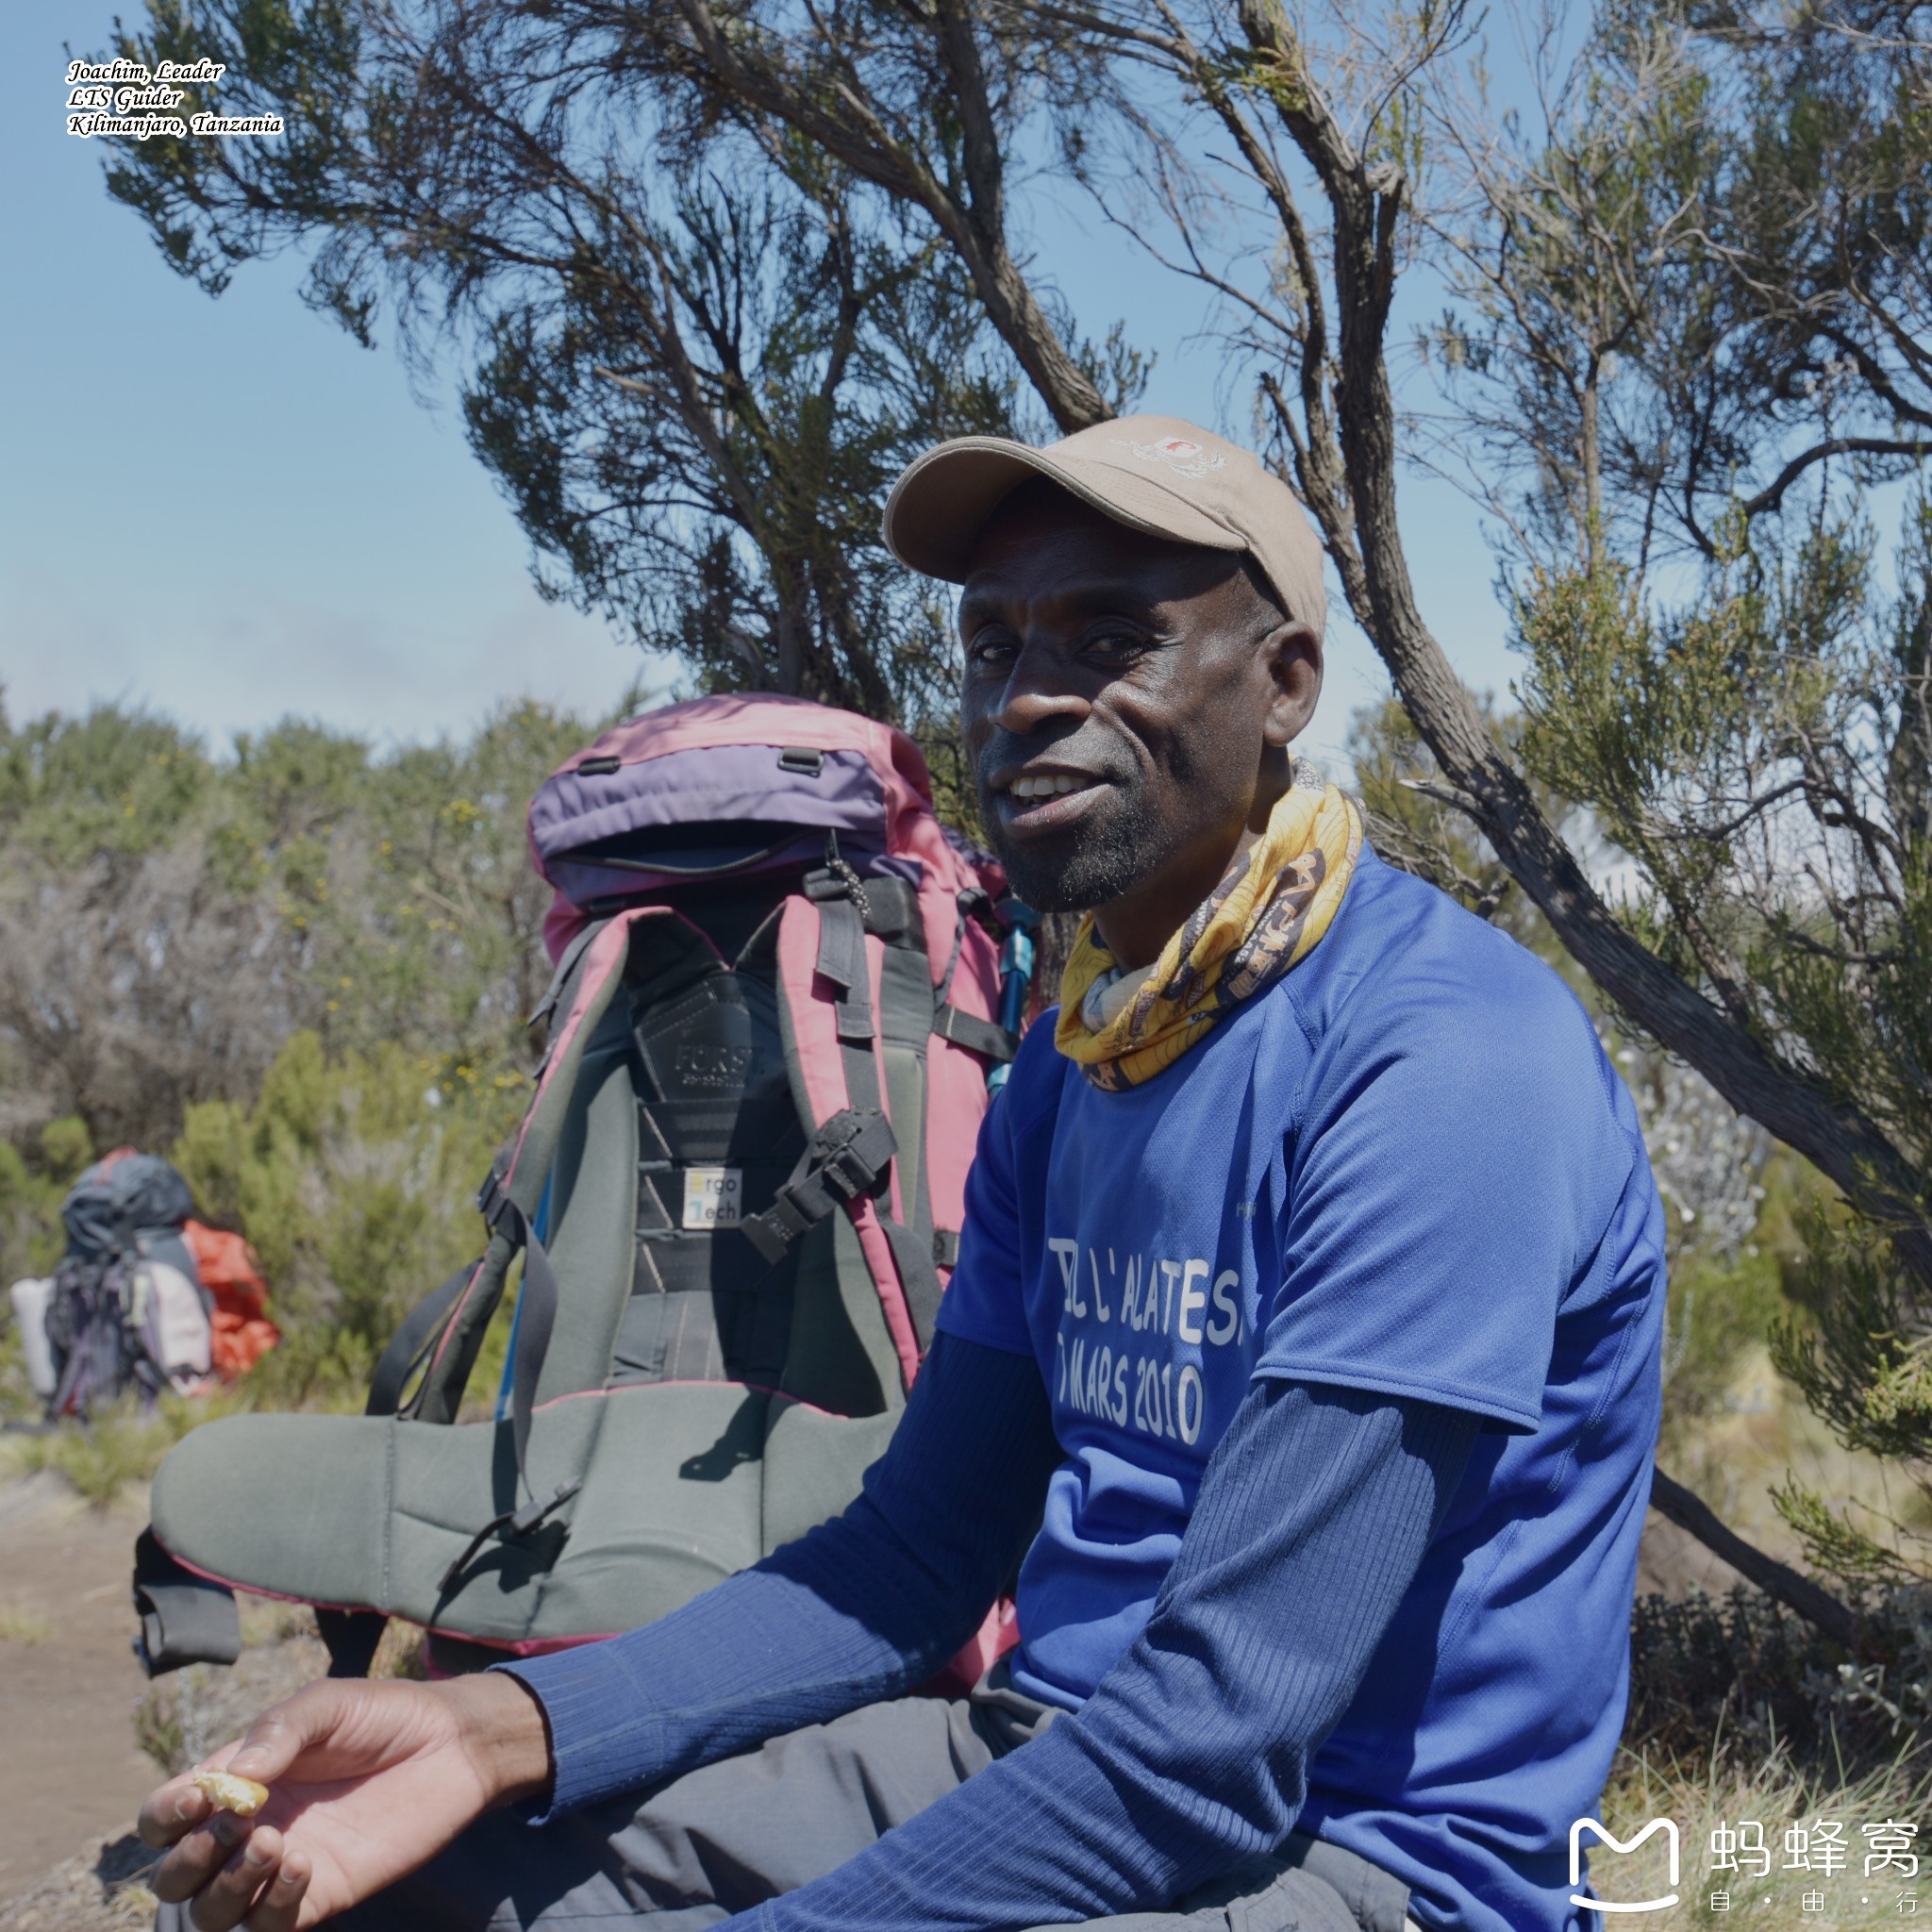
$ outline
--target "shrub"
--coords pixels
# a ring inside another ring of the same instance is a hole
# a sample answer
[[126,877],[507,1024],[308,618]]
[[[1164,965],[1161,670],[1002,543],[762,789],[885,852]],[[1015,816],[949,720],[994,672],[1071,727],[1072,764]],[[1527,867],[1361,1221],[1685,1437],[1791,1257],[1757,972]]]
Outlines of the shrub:
[[1633,1616],[1631,1695],[1624,1743],[1645,1757],[1691,1768],[1781,1758],[1796,1774],[1840,1779],[1872,1774],[1901,1762],[1932,1765],[1932,1591],[1917,1583],[1866,1594],[1854,1602],[1858,1616],[1854,1645],[1849,1652],[1769,1598],[1740,1583],[1721,1600],[1698,1593],[1676,1603],[1657,1595],[1639,1599]]
[[291,1038],[271,1068],[254,1106],[214,1101],[191,1108],[174,1156],[205,1211],[247,1234],[261,1257],[285,1341],[245,1380],[256,1399],[273,1407],[311,1400],[358,1402],[374,1361],[411,1307],[480,1247],[474,1199],[499,1142],[515,1124],[528,1090],[525,1076],[502,1066],[442,1065],[396,1046],[328,1057],[315,1034]]

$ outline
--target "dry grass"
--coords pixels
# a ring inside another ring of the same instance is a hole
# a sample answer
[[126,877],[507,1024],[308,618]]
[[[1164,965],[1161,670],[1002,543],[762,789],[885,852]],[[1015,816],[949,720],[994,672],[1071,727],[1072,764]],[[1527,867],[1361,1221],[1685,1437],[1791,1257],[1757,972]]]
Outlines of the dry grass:
[[0,1600],[0,1642],[20,1645],[36,1645],[49,1641],[54,1633],[54,1621],[44,1610],[32,1604],[15,1598]]
[[313,1609],[308,1605],[238,1591],[237,1603],[241,1640],[245,1650],[265,1647],[297,1637],[320,1638]]
[[128,1489],[150,1480],[161,1458],[192,1427],[249,1406],[244,1398],[218,1391],[193,1398],[165,1396],[152,1407],[142,1407],[131,1400],[104,1409],[86,1424],[67,1419],[44,1433],[9,1434],[0,1440],[0,1477],[25,1477],[43,1471],[58,1476],[93,1507],[106,1510]]
[[[1657,1929],[1712,1925],[1765,1928],[1765,1932],[1817,1926],[1832,1932],[1896,1924],[1901,1916],[1932,1917],[1932,1842],[1919,1852],[1924,1881],[1890,1869],[1865,1874],[1866,1856],[1878,1856],[1862,1828],[1895,1821],[1923,1827],[1932,1777],[1907,1755],[1862,1778],[1804,1778],[1778,1753],[1757,1766],[1740,1767],[1722,1757],[1701,1773],[1658,1767],[1625,1753],[1604,1798],[1602,1821],[1609,1832],[1626,1842],[1653,1818],[1674,1820],[1680,1834],[1679,1904],[1666,1910],[1631,1916],[1630,1923]],[[1607,1901],[1629,1903],[1666,1896],[1671,1891],[1665,1835],[1660,1832],[1629,1855],[1598,1850],[1591,1857],[1591,1878]],[[1821,1871],[1819,1824],[1837,1824],[1845,1854],[1840,1870]],[[1763,1857],[1747,1857],[1740,1847],[1761,1842],[1769,1857],[1769,1874],[1757,1875]],[[1728,1896],[1728,1908],[1712,1908],[1713,1893]],[[1803,1856],[1813,1859],[1809,1871],[1792,1862]]]

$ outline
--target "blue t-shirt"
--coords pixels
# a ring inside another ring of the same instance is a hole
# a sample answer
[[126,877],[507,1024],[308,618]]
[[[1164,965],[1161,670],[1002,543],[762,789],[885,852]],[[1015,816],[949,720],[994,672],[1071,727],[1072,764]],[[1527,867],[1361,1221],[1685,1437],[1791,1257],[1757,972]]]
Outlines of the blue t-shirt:
[[1419,1920],[1516,1931],[1575,1924],[1567,1860],[1571,1822],[1592,1814],[1611,1763],[1627,1699],[1629,1612],[1660,1407],[1663,1222],[1633,1106],[1582,1008],[1555,974],[1509,938],[1366,851],[1331,928],[1308,958],[1158,1076],[1124,1093],[1096,1091],[1036,1024],[984,1129],[968,1191],[960,1260],[938,1325],[966,1340],[1036,1357],[1046,1378],[1063,1460],[1019,1579],[1016,1683],[1039,1697],[1077,1708],[1141,1631],[1191,1515],[1205,1463],[1256,1375],[1343,1385],[1458,1407],[1489,1419],[1455,1499],[1346,1714],[1312,1758],[1301,1827],[1357,1851],[1408,1882]]

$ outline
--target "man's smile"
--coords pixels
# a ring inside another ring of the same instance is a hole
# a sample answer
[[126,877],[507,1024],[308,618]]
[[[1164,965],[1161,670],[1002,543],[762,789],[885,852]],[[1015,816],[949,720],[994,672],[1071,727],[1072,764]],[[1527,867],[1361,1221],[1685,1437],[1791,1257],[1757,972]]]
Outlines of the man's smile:
[[1016,835],[1051,831],[1069,824],[1086,813],[1108,782],[1092,774],[1043,761],[1020,765],[1008,765],[994,772],[987,787],[988,802],[1002,829]]

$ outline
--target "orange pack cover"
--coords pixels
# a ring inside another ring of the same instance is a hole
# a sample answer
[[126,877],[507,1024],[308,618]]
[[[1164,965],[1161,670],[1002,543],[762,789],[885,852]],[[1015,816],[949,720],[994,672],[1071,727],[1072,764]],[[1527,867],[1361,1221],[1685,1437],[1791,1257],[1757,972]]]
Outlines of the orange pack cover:
[[253,1247],[239,1234],[211,1228],[191,1219],[184,1224],[183,1236],[195,1260],[201,1282],[213,1299],[211,1355],[213,1368],[224,1380],[234,1380],[277,1344],[281,1333],[265,1313],[268,1288]]

